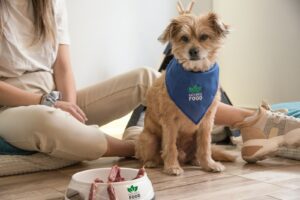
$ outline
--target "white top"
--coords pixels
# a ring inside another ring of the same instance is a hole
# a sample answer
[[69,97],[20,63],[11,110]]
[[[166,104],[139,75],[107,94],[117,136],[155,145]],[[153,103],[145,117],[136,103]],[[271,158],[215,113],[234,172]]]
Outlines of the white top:
[[57,56],[58,44],[70,44],[70,40],[68,32],[67,17],[65,2],[64,0],[53,0],[55,19],[57,30],[57,43],[55,47],[49,42],[31,45],[34,38],[33,12],[32,1],[30,0],[9,0],[8,11],[4,16],[5,25],[4,26],[4,36],[0,42],[0,78],[18,77],[27,72],[40,71],[42,70],[52,72],[52,67]]

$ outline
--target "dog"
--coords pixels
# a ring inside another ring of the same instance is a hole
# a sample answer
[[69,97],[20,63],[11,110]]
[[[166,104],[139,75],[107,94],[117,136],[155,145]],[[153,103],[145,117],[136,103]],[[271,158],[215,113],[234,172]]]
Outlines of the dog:
[[[220,96],[218,80],[218,67],[216,63],[216,59],[218,51],[222,45],[224,40],[229,32],[229,27],[220,21],[219,17],[213,12],[199,16],[188,14],[181,15],[173,19],[167,27],[159,39],[163,43],[169,42],[172,46],[172,53],[175,57],[169,64],[166,71],[157,79],[147,93],[147,107],[145,115],[145,125],[143,131],[139,137],[136,148],[136,157],[143,161],[145,167],[155,167],[161,164],[164,165],[164,172],[171,175],[179,175],[184,172],[179,163],[190,163],[197,166],[201,166],[205,171],[221,172],[226,168],[221,163],[215,162],[213,158],[220,161],[234,161],[235,157],[224,151],[211,146],[211,133]],[[188,85],[187,87],[182,83],[182,79],[187,79],[187,83],[192,75],[196,78],[202,74],[212,74],[203,79],[207,87],[212,87],[211,92],[202,94],[204,90],[210,90],[197,84]],[[201,111],[198,106],[184,109],[186,102],[197,102],[205,101],[206,107]],[[177,95],[172,96],[171,92],[177,93],[178,88],[183,91]],[[176,101],[177,97],[181,100],[183,95],[184,102]]]

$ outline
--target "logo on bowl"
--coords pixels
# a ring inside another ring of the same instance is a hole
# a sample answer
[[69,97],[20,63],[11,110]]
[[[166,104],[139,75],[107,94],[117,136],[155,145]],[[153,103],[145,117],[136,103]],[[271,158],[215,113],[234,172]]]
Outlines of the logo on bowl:
[[128,189],[127,187],[128,194],[128,198],[131,200],[137,200],[141,198],[140,192],[138,190],[138,186],[131,185]]

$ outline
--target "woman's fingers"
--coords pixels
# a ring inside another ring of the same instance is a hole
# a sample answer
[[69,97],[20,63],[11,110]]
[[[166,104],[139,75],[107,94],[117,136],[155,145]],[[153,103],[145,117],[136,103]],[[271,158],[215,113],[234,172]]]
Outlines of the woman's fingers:
[[75,118],[81,122],[84,123],[87,121],[87,118],[84,112],[75,104],[69,102],[59,101],[55,104],[56,109],[57,108],[59,108],[69,113]]
[[78,113],[76,108],[71,107],[68,112],[74,117],[78,120],[83,123],[85,123],[85,119],[86,118],[82,117],[82,115]]
[[81,109],[79,106],[75,105],[76,107],[77,112],[83,117],[86,122],[88,120],[85,114]]

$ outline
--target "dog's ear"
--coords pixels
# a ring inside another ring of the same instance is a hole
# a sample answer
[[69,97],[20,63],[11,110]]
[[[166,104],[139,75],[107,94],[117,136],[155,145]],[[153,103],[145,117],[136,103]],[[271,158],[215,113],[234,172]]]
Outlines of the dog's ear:
[[173,19],[169,25],[167,27],[162,34],[162,35],[159,36],[158,40],[163,43],[164,43],[168,42],[178,34],[181,28],[179,21],[177,19]]
[[230,31],[230,27],[222,22],[219,18],[219,16],[215,13],[211,12],[207,15],[208,21],[210,24],[210,25],[215,32],[220,36],[225,37]]

